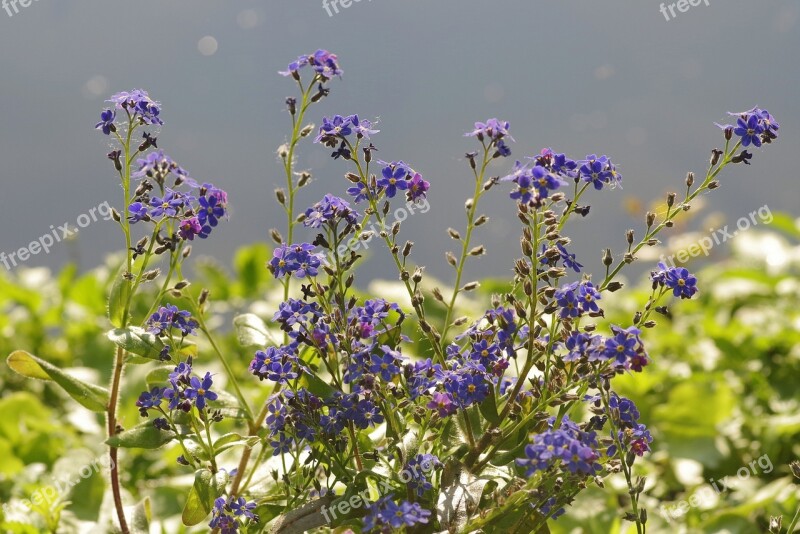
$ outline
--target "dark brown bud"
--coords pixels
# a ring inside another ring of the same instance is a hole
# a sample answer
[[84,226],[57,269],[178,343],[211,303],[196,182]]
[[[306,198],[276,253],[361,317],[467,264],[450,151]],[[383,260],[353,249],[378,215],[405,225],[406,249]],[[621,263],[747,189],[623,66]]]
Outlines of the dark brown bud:
[[448,228],[447,231],[450,237],[455,240],[460,240],[461,237],[459,232],[452,228]]
[[608,267],[612,265],[613,263],[613,256],[610,248],[606,248],[603,255],[602,260],[604,266]]
[[688,172],[686,179],[686,184],[688,188],[691,188],[694,182],[695,178],[695,176],[693,172]]

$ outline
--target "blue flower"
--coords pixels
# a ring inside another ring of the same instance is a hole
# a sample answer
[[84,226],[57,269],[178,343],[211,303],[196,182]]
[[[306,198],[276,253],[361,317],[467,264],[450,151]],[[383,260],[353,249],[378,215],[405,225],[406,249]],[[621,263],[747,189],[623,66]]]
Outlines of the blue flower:
[[277,279],[285,276],[294,274],[296,278],[314,277],[318,274],[318,270],[324,260],[322,254],[314,254],[315,247],[307,242],[302,244],[282,245],[274,250],[272,259],[269,264],[269,269]]
[[384,347],[384,355],[373,354],[371,357],[371,361],[370,372],[380,376],[383,380],[388,382],[392,380],[394,376],[399,375],[400,369],[396,364],[396,358],[392,351],[387,348],[389,347]]
[[430,511],[423,509],[419,503],[412,503],[408,501],[402,501],[399,505],[393,501],[393,493],[382,497],[377,501],[369,506],[367,515],[364,520],[364,532],[388,532],[398,530],[405,526],[410,527],[419,524],[427,524],[431,515]]
[[547,198],[549,194],[549,191],[557,189],[561,186],[567,185],[567,182],[550,172],[546,168],[537,165],[532,168],[532,182],[538,193],[540,198]]
[[517,189],[510,194],[510,198],[518,201],[523,204],[527,204],[533,199],[534,185],[532,176],[528,174],[523,174],[514,180],[517,185]]
[[651,278],[655,284],[673,290],[673,295],[681,297],[683,299],[691,299],[698,291],[696,277],[690,273],[686,268],[678,267],[667,267],[663,262],[658,264],[659,270],[651,272]]
[[525,447],[525,458],[517,459],[516,464],[527,468],[525,475],[529,477],[538,471],[543,471],[559,464],[573,474],[592,475],[602,469],[597,460],[601,457],[597,450],[599,444],[596,438],[596,433],[583,431],[565,415],[559,428],[554,428],[555,418],[548,419],[549,429],[539,434],[534,435],[532,443]]
[[259,516],[252,512],[256,507],[256,502],[247,502],[242,496],[237,499],[220,497],[214,501],[214,505],[212,509],[212,518],[209,524],[210,530],[219,529],[222,534],[233,534],[238,532],[242,519],[246,518],[259,523]]
[[733,129],[734,134],[742,138],[742,146],[747,147],[751,145],[751,144],[757,147],[761,147],[761,134],[763,133],[764,129],[760,122],[760,117],[755,114],[750,114],[750,115],[738,118],[736,127]]
[[406,179],[409,173],[409,169],[401,162],[393,162],[382,169],[382,176],[377,183],[378,187],[385,189],[386,197],[393,198],[398,190],[407,190],[409,185]]
[[151,391],[146,391],[141,393],[136,403],[142,417],[147,417],[148,410],[159,408],[163,400],[164,388],[157,387],[153,387]]
[[116,111],[109,109],[107,109],[101,112],[101,121],[96,124],[95,128],[100,130],[106,135],[110,135],[110,133],[116,131],[116,127],[114,123],[116,116]]
[[186,398],[194,400],[196,407],[200,410],[204,409],[206,405],[206,401],[213,401],[217,399],[218,395],[210,389],[213,384],[212,374],[208,372],[201,381],[198,377],[192,377],[190,380],[190,386],[185,391]]

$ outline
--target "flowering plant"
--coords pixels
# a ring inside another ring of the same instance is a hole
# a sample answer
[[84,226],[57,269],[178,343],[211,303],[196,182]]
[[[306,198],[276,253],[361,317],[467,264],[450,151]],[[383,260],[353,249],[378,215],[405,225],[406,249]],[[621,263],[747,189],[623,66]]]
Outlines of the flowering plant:
[[[668,299],[691,299],[698,291],[697,279],[684,268],[658,264],[651,273],[652,292],[628,325],[608,324],[601,304],[624,286],[616,277],[702,194],[719,186],[718,176],[730,164],[750,164],[750,148],[777,140],[779,125],[767,111],[757,108],[734,114],[736,125],[723,125],[724,149],[714,149],[704,178],[688,173],[683,195],[668,194],[663,211],[646,213],[642,238],[629,229],[622,250],[605,249],[601,276],[586,274],[564,231],[567,220],[588,215],[587,194],[615,190],[623,180],[618,165],[605,155],[574,159],[548,148],[495,173],[511,155],[510,122],[493,119],[478,123],[466,134],[475,150],[465,153],[474,190],[465,203],[466,227],[446,230],[461,250],[445,256],[454,271],[451,289],[432,286],[412,259],[413,242],[401,238],[402,222],[388,223],[393,205],[419,206],[434,185],[405,161],[376,159],[375,124],[356,115],[324,117],[313,142],[325,146],[345,168],[339,196],[328,194],[301,213],[296,208],[298,191],[310,183],[311,173],[296,170],[296,149],[316,128],[305,120],[312,105],[329,96],[332,83],[343,74],[336,55],[323,50],[297,58],[282,74],[296,83],[300,94],[285,101],[292,123],[290,138],[278,150],[287,185],[274,193],[286,216],[286,229],[270,231],[276,246],[266,267],[280,286],[281,301],[268,320],[251,313],[234,318],[243,348],[253,349],[247,375],[219,347],[208,321],[214,298],[205,290],[195,294],[183,272],[194,242],[207,239],[228,216],[228,194],[213,184],[199,182],[158,147],[156,129],[162,126],[161,106],[142,90],[115,94],[95,127],[116,144],[109,155],[123,188],[124,210],[114,214],[124,236],[126,255],[108,301],[109,339],[116,347],[110,389],[83,382],[25,351],[13,352],[8,364],[21,375],[54,381],[84,407],[106,415],[115,527],[122,532],[147,531],[149,513],[146,501],[127,507],[120,475],[119,449],[177,448],[177,463],[195,478],[184,502],[183,525],[206,524],[214,532],[294,532],[339,527],[371,532],[545,531],[589,484],[602,487],[606,478],[620,473],[630,491],[624,518],[645,533],[648,513],[639,501],[646,481],[633,473],[638,458],[650,451],[654,439],[633,402],[613,391],[615,376],[642,372],[652,359],[646,349],[647,330],[657,326],[654,313],[669,317]],[[514,275],[478,317],[457,317],[459,298],[479,288],[479,281],[464,281],[466,262],[488,252],[474,237],[489,220],[478,208],[484,195],[505,187],[520,225],[520,257],[509,262]],[[407,294],[408,306],[356,291],[359,244],[374,239],[384,242]],[[136,406],[144,421],[125,430],[118,425],[117,408],[125,367],[149,366]],[[262,395],[247,396],[240,384],[246,380],[262,385]],[[206,350],[214,356],[224,376],[208,372]],[[147,284],[161,279],[155,290],[145,291]],[[274,336],[267,322],[281,329]]]

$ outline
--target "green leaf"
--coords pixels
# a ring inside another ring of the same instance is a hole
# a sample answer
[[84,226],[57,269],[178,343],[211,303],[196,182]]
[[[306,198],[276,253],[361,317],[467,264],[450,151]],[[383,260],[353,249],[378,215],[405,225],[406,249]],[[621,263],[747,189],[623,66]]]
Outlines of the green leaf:
[[157,449],[175,438],[175,433],[171,431],[162,430],[155,427],[152,420],[148,420],[130,429],[115,435],[107,439],[105,443],[112,447],[123,448]]
[[17,373],[28,378],[55,382],[76,401],[88,409],[97,412],[105,412],[110,394],[105,388],[91,384],[85,383],[65,373],[53,365],[24,351],[19,350],[11,353],[7,359],[8,366]]
[[118,346],[133,354],[152,360],[160,360],[161,352],[165,345],[158,337],[138,327],[130,327],[126,328],[118,328],[107,333],[107,337]]
[[227,473],[223,471],[213,474],[209,471],[204,469],[196,472],[194,485],[190,491],[187,501],[182,514],[182,520],[184,525],[189,526],[193,526],[202,522],[209,514],[213,508],[214,500],[222,495],[225,489],[228,479]]
[[490,423],[497,424],[501,423],[497,408],[495,393],[493,388],[490,388],[490,393],[480,405],[480,412]]
[[113,326],[119,328],[123,326],[123,318],[127,304],[131,295],[132,281],[128,280],[123,277],[124,265],[115,276],[111,289],[108,302],[108,316]]
[[236,316],[233,321],[236,331],[239,343],[242,347],[264,347],[268,345],[270,337],[267,326],[261,318],[253,314],[248,313]]
[[129,527],[132,534],[149,534],[150,530],[151,512],[151,506],[149,498],[145,498],[136,505],[132,513]]
[[245,437],[237,433],[229,433],[220,437],[214,442],[213,447],[215,455],[218,455],[227,450],[239,446],[249,446],[251,447],[256,445],[260,439],[258,436]]

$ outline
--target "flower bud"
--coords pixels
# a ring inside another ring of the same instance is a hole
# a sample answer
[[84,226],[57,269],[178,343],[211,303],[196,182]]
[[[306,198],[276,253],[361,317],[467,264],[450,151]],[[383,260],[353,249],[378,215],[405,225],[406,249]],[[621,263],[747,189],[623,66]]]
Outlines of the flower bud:
[[691,188],[694,182],[695,178],[695,176],[693,172],[688,172],[686,179],[686,184],[688,188]]
[[281,188],[277,188],[274,192],[278,202],[282,205],[285,205],[286,199],[285,191]]
[[467,292],[472,291],[476,289],[480,286],[479,282],[475,281],[467,283],[463,286],[461,290]]
[[307,124],[300,132],[300,138],[304,138],[311,134],[314,129],[314,124]]
[[448,228],[447,231],[450,237],[455,240],[460,240],[461,236],[460,235],[456,230],[452,228]]
[[654,222],[655,222],[656,214],[652,212],[648,212],[646,216],[646,221],[647,227],[648,229],[653,226]]
[[629,229],[626,233],[626,240],[629,245],[632,245],[634,241],[634,231],[633,229]]
[[608,267],[612,265],[613,263],[613,258],[612,253],[610,248],[606,248],[603,255],[602,261],[604,265],[604,266]]
[[676,199],[676,194],[672,192],[668,194],[667,199],[667,204],[668,208],[670,208],[674,205],[675,197]]

